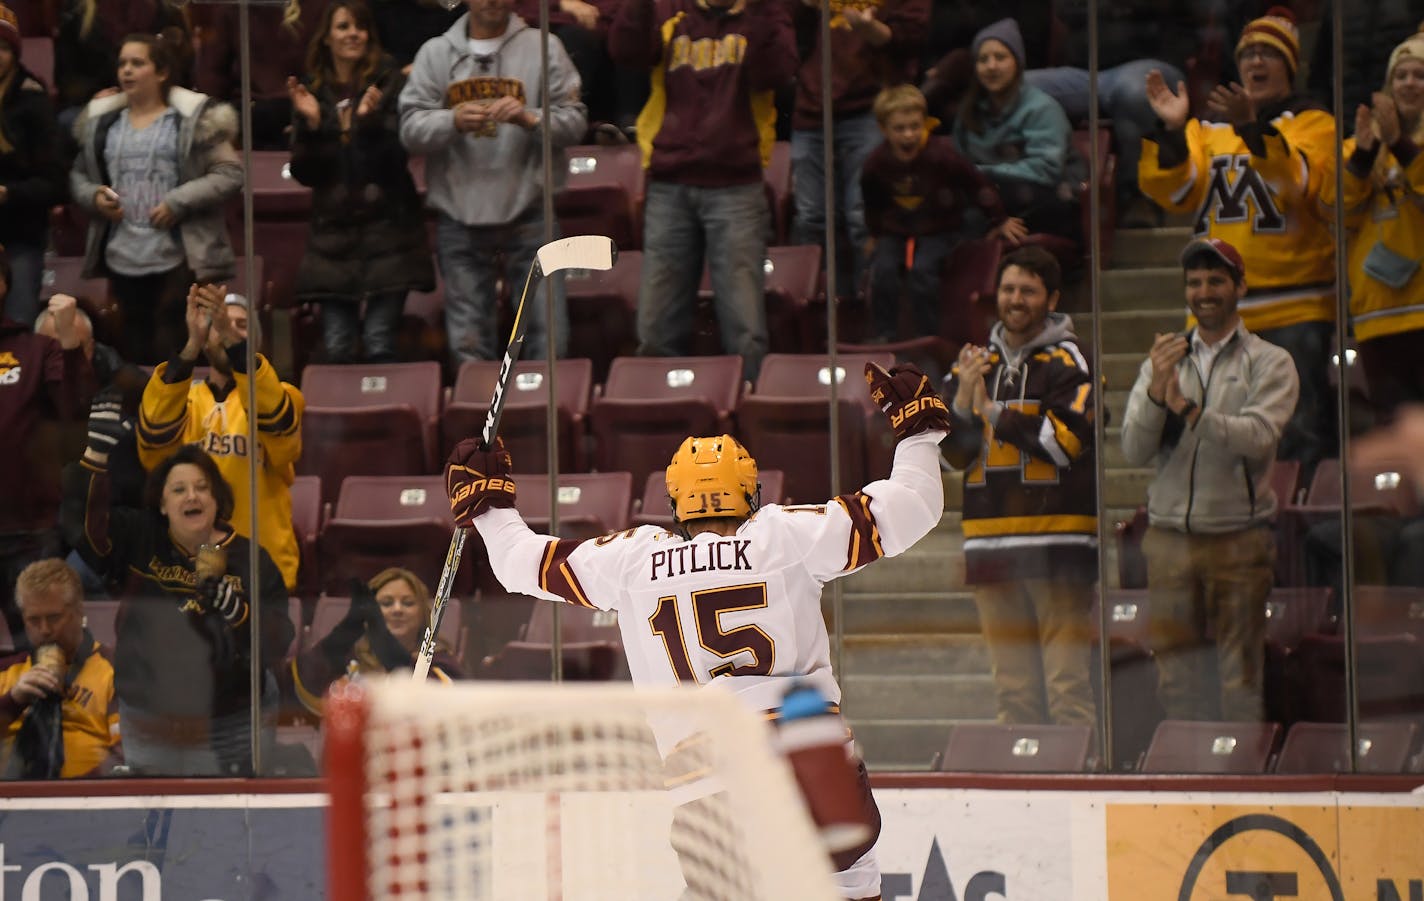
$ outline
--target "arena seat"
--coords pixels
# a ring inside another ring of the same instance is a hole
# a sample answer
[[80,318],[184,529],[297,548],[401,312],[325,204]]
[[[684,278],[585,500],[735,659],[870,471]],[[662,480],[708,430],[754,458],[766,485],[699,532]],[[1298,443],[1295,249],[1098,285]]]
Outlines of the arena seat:
[[596,145],[580,145],[564,148],[565,177],[563,187],[555,194],[554,207],[562,235],[599,234],[608,236],[620,250],[632,250],[641,246],[642,210],[645,190],[641,150],[636,144],[610,146]]
[[407,361],[430,360],[442,363],[448,358],[448,345],[444,321],[445,294],[443,281],[437,266],[435,276],[435,286],[431,292],[412,291],[407,294],[397,337],[397,354],[399,359]]
[[320,477],[313,475],[302,475],[295,478],[290,489],[292,509],[292,522],[300,550],[300,565],[296,591],[297,595],[313,597],[318,593],[320,583],[317,544],[323,521],[323,506]]
[[[567,681],[603,681],[629,678],[627,663],[615,612],[590,609],[564,604],[558,606],[563,679]],[[505,679],[548,680],[552,669],[555,604],[539,601],[534,606],[521,637],[508,643],[486,663],[485,673],[493,678]]]
[[[763,288],[770,353],[796,353],[811,352],[824,328],[813,320],[812,303],[821,291],[821,272],[822,250],[818,245],[769,246],[764,264],[765,280]],[[693,344],[704,346],[707,353],[722,352],[722,346],[716,316],[709,270],[704,267],[699,285]]]
[[636,485],[643,485],[649,472],[664,470],[675,451],[688,435],[715,435],[732,432],[732,416],[743,387],[741,357],[733,355],[706,357],[617,357],[612,363],[601,394],[595,396],[588,415],[595,443],[594,468],[600,471],[628,471]]
[[116,619],[120,602],[116,600],[86,600],[84,604],[84,614],[85,626],[97,641],[112,652],[116,643]]
[[[1110,589],[1107,594],[1108,610],[1108,653],[1111,701],[1113,706],[1113,753],[1115,768],[1136,763],[1150,743],[1153,733],[1165,715],[1157,696],[1158,672],[1151,648],[1149,595],[1144,589]],[[1095,595],[1090,614],[1091,627],[1097,644],[1094,656],[1101,655],[1102,642],[1099,637],[1100,607]],[[1098,679],[1093,679],[1095,693],[1099,693]]]
[[764,169],[764,183],[770,209],[774,245],[788,244],[793,211],[793,183],[791,161],[791,146],[789,141],[775,141],[772,146],[770,159]]
[[1278,587],[1273,589],[1266,601],[1266,630],[1263,681],[1267,717],[1287,724],[1301,718],[1300,699],[1292,690],[1288,672],[1291,659],[1305,636],[1333,630],[1330,618],[1332,591],[1325,587]]
[[[443,476],[350,476],[343,482],[333,515],[325,525],[318,540],[320,583],[326,593],[347,594],[351,578],[367,580],[388,566],[403,566],[418,575],[433,592],[443,567],[454,524],[446,494]],[[460,595],[472,590],[474,581],[472,555],[467,555],[456,574],[453,590]]]
[[1010,773],[1015,772],[1054,773],[1080,773],[1086,769],[1092,740],[1092,727],[1085,725],[1031,725],[988,723],[958,723],[952,727],[945,748],[933,763],[932,769],[941,771]]
[[80,304],[90,315],[100,340],[107,334],[117,334],[118,322],[117,306],[111,297],[108,279],[103,277],[85,278],[82,274],[84,258],[80,256],[57,256],[47,259],[41,295],[45,300],[56,294],[66,294],[76,297]]
[[[303,651],[314,647],[331,632],[334,627],[345,617],[350,608],[351,598],[345,595],[322,595],[317,601],[310,630]],[[445,607],[438,635],[452,650],[453,654],[458,658],[463,649],[465,631],[462,626],[461,604],[453,598]]]
[[[1318,463],[1301,503],[1283,503],[1278,512],[1277,531],[1280,558],[1277,562],[1277,581],[1283,584],[1300,584],[1304,582],[1302,549],[1306,534],[1314,523],[1339,517],[1342,505],[1340,460],[1328,457]],[[1405,474],[1387,470],[1362,470],[1351,468],[1350,509],[1354,515],[1396,516],[1411,517],[1421,512],[1413,485]]]
[[[559,537],[578,540],[598,537],[628,528],[632,502],[632,478],[628,472],[598,472],[594,473],[560,473],[558,479]],[[516,508],[529,526],[536,531],[548,533],[551,525],[549,478],[547,472],[512,476],[518,488]]]
[[[767,354],[752,393],[744,396],[737,409],[738,433],[759,465],[785,472],[785,494],[789,503],[822,503],[833,496],[829,464],[829,430],[830,357],[819,354]],[[888,464],[883,472],[871,472],[867,458],[867,422],[872,416],[883,421],[883,414],[872,405],[863,373],[867,361],[889,367],[895,360],[889,353],[839,355],[836,362],[837,408],[839,413],[840,493],[854,492],[871,479],[888,475]]]
[[[1277,774],[1305,775],[1350,772],[1348,727],[1342,723],[1297,722],[1287,733],[1274,769]],[[1390,774],[1406,772],[1418,727],[1411,722],[1363,722],[1358,724],[1357,734],[1359,773]]]
[[53,38],[46,36],[36,36],[26,35],[21,38],[20,57],[26,68],[44,84],[51,98],[55,97],[57,88],[55,78],[55,51]]
[[1158,725],[1142,762],[1141,771],[1145,773],[1164,774],[1172,773],[1225,775],[1230,774],[1257,774],[1266,773],[1281,732],[1280,724],[1272,722],[1223,722],[1166,720]]
[[[1357,675],[1356,691],[1361,719],[1424,719],[1424,651],[1419,640],[1411,634],[1377,635],[1359,634],[1356,639],[1354,655]],[[1315,634],[1305,636],[1289,659],[1287,669],[1287,691],[1299,702],[1295,714],[1299,721],[1344,722],[1348,702],[1346,646],[1344,636]]]
[[[268,262],[264,295],[266,304],[274,308],[287,310],[296,304],[295,289],[297,273],[305,250],[310,227],[311,189],[297,182],[289,173],[290,153],[286,151],[252,151],[251,164],[246,177],[253,191],[254,250]],[[228,204],[229,231],[235,248],[240,254],[245,244],[241,203],[239,198]]]
[[[547,425],[548,363],[543,359],[516,362],[505,392],[505,405],[498,432],[520,472],[547,472]],[[585,358],[558,359],[554,373],[557,392],[558,440],[558,467],[561,472],[586,471],[586,421],[593,387],[593,362]],[[480,435],[501,365],[500,361],[469,361],[461,364],[440,420],[440,459],[444,459],[459,440]]]
[[[658,470],[648,475],[637,511],[631,519],[632,525],[648,524],[672,530],[673,520],[671,515],[664,471]],[[779,470],[765,470],[758,467],[758,482],[760,486],[760,505],[782,503],[784,484],[784,473]]]
[[1424,644],[1424,588],[1413,586],[1393,586],[1357,584],[1353,590],[1357,634],[1374,636],[1408,634]]
[[620,250],[614,266],[609,270],[572,270],[565,273],[565,287],[570,325],[569,356],[590,358],[593,362],[593,378],[597,384],[606,380],[612,359],[622,356],[631,356],[637,349],[636,316],[641,274],[642,252]]
[[441,399],[441,371],[438,363],[428,361],[413,363],[333,365],[310,365],[303,371],[301,388],[307,402],[302,421],[303,453],[296,465],[298,473],[321,475],[324,500],[334,500],[346,475],[407,475],[435,472],[438,422]]

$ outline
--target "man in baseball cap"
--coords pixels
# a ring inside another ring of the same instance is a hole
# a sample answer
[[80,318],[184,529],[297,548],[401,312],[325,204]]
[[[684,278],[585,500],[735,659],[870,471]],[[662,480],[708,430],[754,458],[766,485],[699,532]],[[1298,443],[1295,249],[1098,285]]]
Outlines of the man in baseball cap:
[[[1216,237],[1191,240],[1181,253],[1186,301],[1197,323],[1187,334],[1157,334],[1130,395],[1122,429],[1123,452],[1129,465],[1156,467],[1148,493],[1149,526],[1142,547],[1147,564],[1152,640],[1158,663],[1159,697],[1169,719],[1254,721],[1264,718],[1262,671],[1265,623],[1260,614],[1274,579],[1275,551],[1271,522],[1278,505],[1268,478],[1283,430],[1294,412],[1299,392],[1297,372],[1289,352],[1248,331],[1237,308],[1247,289],[1242,255],[1229,243]],[[1219,685],[1220,693],[1202,691],[1205,685]]]

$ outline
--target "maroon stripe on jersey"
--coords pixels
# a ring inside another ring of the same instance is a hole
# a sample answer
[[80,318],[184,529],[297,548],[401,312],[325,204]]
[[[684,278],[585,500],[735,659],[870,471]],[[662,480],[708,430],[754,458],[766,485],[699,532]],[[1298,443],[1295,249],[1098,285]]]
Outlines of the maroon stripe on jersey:
[[884,556],[878,529],[874,517],[869,508],[870,498],[861,491],[854,494],[840,496],[835,499],[845,510],[851,521],[851,529],[848,545],[847,562],[844,569],[848,571],[868,564]]
[[548,543],[540,568],[539,579],[541,589],[558,596],[570,603],[591,609],[595,606],[588,600],[586,593],[566,560],[574,549],[583,542],[558,539],[554,539]]

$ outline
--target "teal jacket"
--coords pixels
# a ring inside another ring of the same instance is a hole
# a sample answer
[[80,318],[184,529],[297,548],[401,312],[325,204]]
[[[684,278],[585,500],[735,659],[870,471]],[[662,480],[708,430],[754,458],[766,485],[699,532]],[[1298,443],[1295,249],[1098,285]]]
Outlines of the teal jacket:
[[1052,186],[1063,182],[1068,159],[1071,127],[1062,107],[1048,94],[1027,84],[1021,84],[1016,102],[998,115],[990,110],[987,99],[980,101],[981,133],[970,132],[961,119],[956,120],[952,134],[959,149],[994,180],[1013,179]]

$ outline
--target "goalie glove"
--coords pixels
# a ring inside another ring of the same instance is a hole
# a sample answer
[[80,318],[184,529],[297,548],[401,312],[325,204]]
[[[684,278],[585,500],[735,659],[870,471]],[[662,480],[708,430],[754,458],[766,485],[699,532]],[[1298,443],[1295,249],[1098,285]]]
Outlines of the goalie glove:
[[205,610],[217,613],[229,626],[236,627],[246,620],[248,613],[248,605],[241,588],[225,577],[219,576],[209,576],[198,581],[196,597],[199,603]]
[[950,431],[949,411],[927,376],[916,366],[909,364],[895,366],[888,370],[871,361],[865,365],[865,378],[870,387],[871,399],[886,414],[897,441],[927,430]]
[[492,449],[486,449],[480,438],[469,438],[457,444],[447,461],[445,470],[447,490],[452,512],[459,527],[468,528],[473,525],[473,520],[489,508],[514,506],[516,491],[515,483],[507,477],[512,467],[512,460],[501,439],[496,438]]

